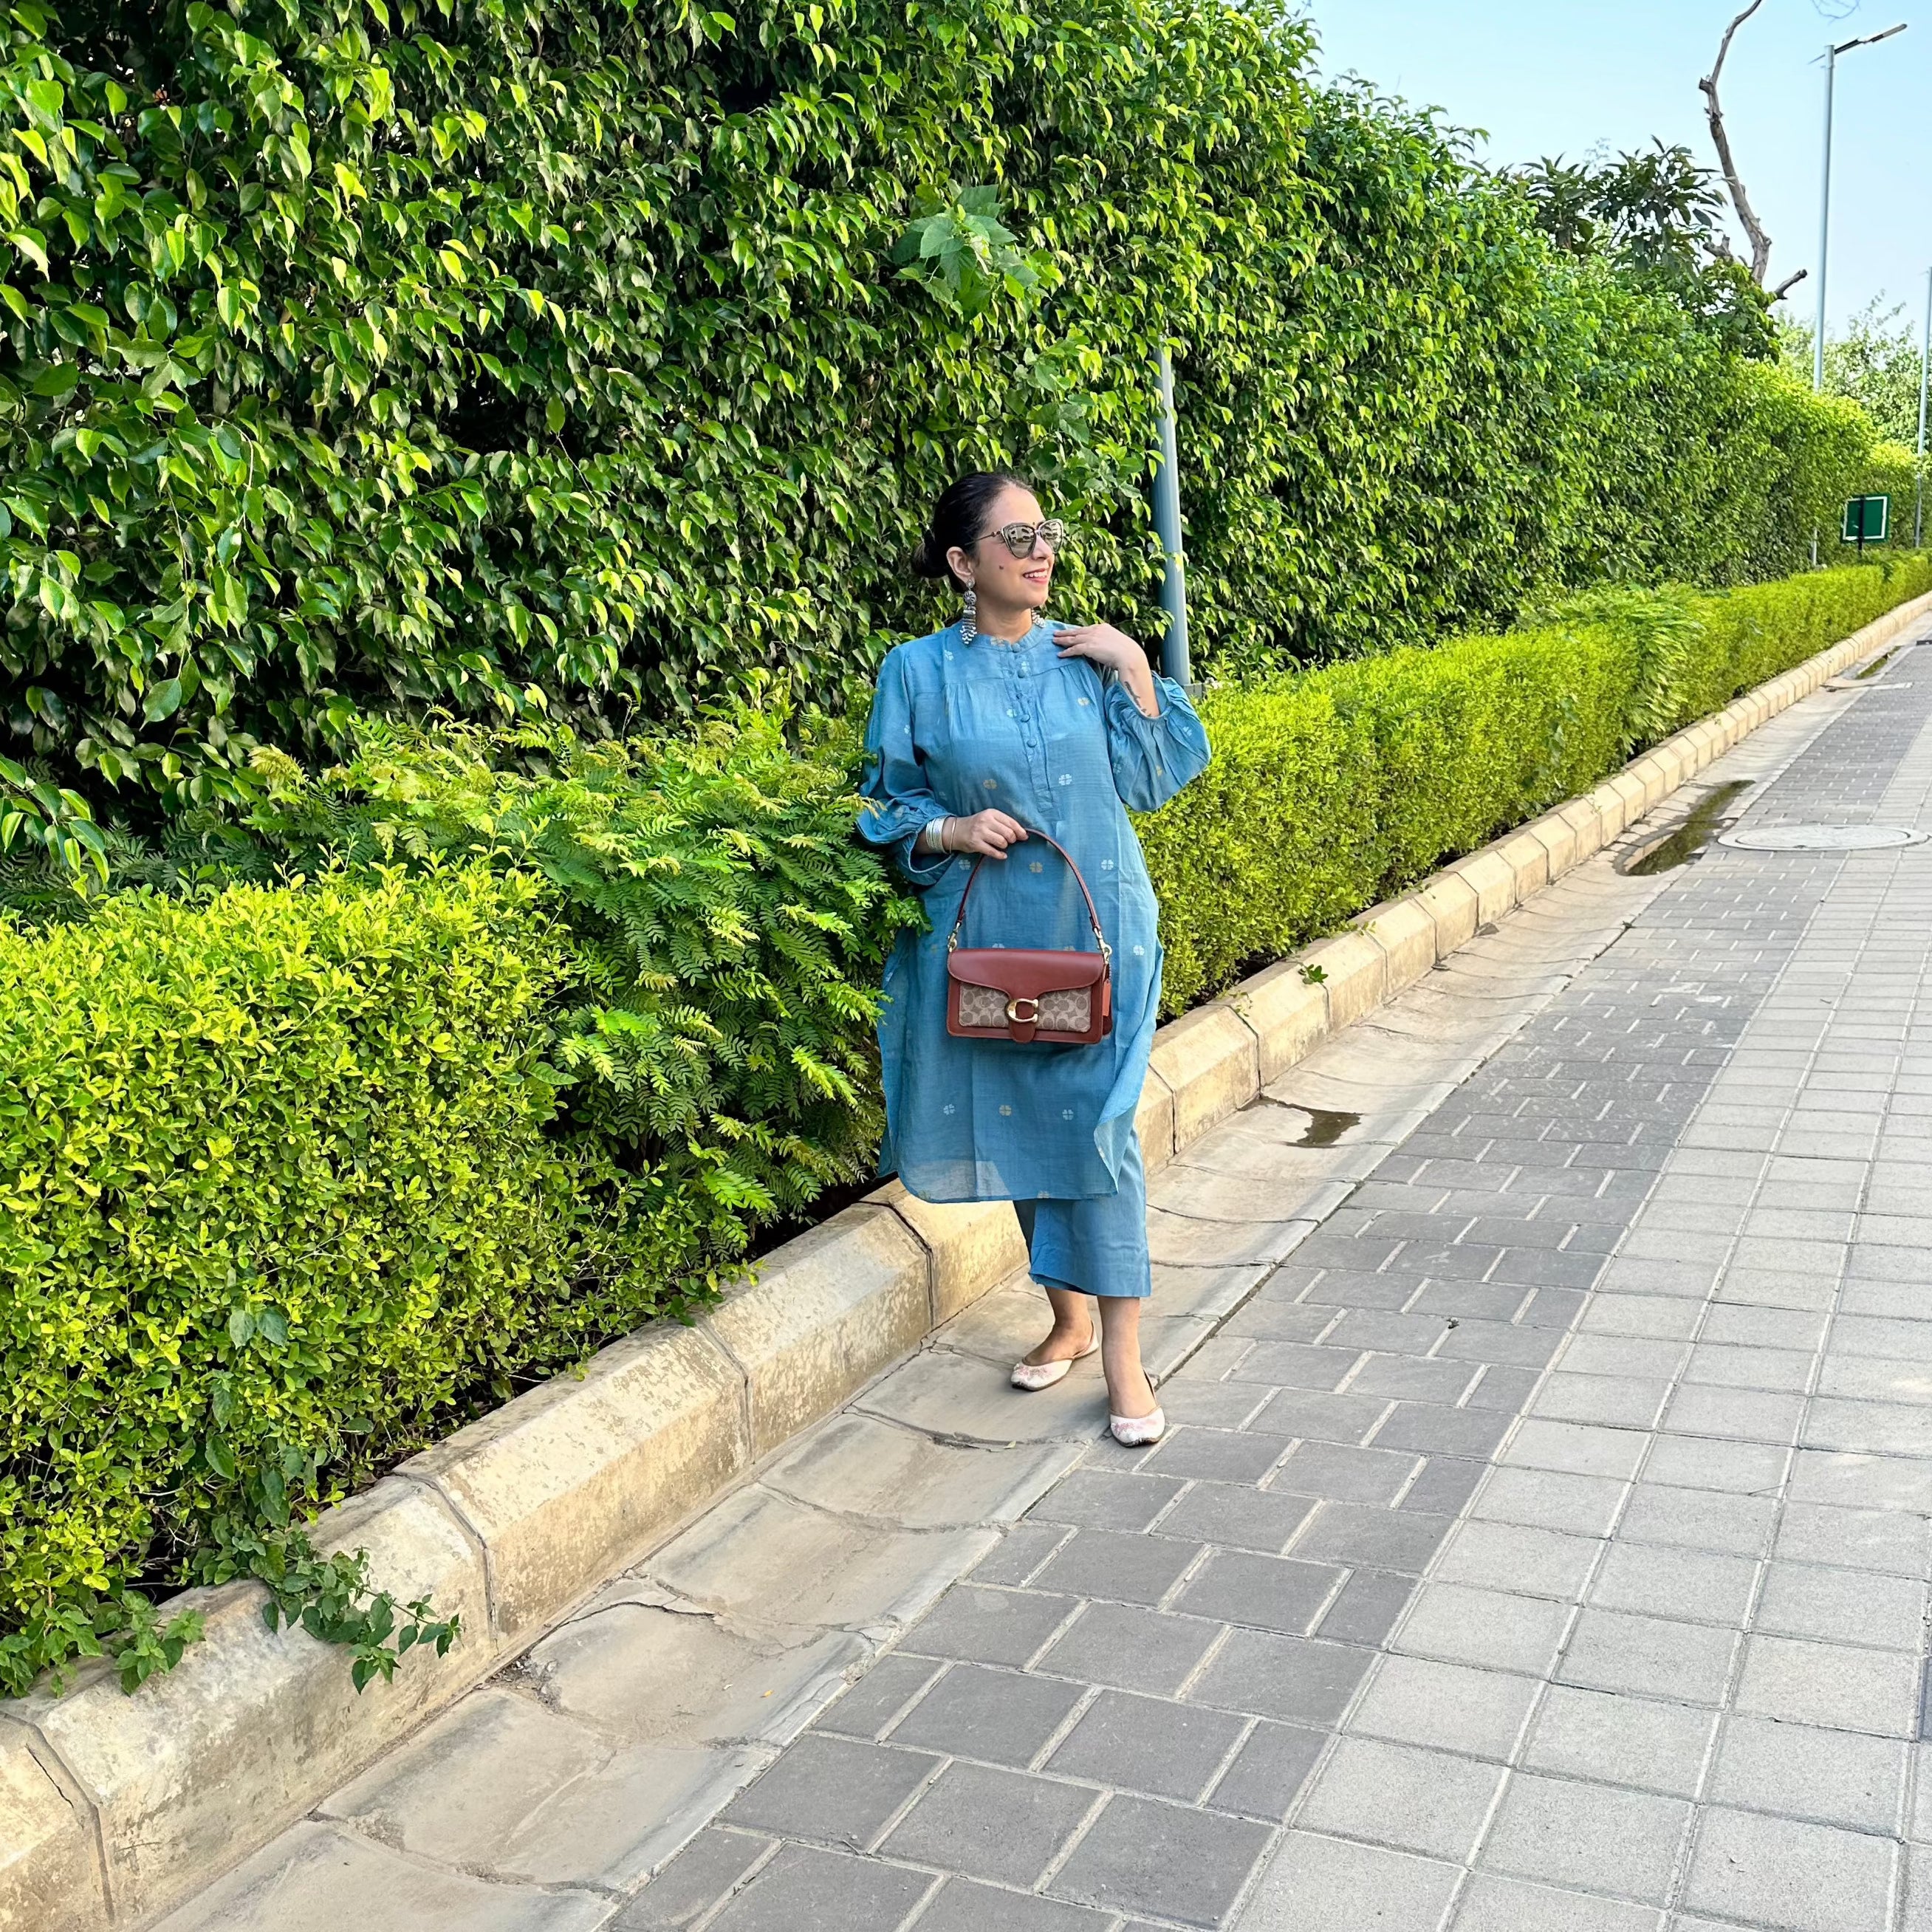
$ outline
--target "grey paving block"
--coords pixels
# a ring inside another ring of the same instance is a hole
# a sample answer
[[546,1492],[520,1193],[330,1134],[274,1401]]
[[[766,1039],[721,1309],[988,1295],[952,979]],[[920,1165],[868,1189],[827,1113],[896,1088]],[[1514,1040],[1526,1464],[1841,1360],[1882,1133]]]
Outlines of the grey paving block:
[[1470,1386],[1478,1369],[1476,1364],[1398,1354],[1370,1354],[1346,1384],[1349,1393],[1378,1396],[1392,1400],[1455,1404]]
[[1700,1550],[1614,1542],[1588,1593],[1592,1606],[1741,1627],[1746,1618],[1757,1582],[1758,1565],[1750,1559]]
[[1439,1357],[1538,1370],[1545,1367],[1562,1340],[1559,1333],[1548,1328],[1525,1327],[1509,1322],[1469,1319],[1460,1322],[1444,1336],[1436,1351]]
[[1522,1758],[1526,1768],[1688,1798],[1698,1791],[1717,1718],[1714,1712],[1634,1696],[1559,1685],[1552,1685],[1539,1711]]
[[1466,1406],[1473,1409],[1502,1412],[1514,1418],[1527,1406],[1540,1378],[1541,1372],[1528,1369],[1490,1365],[1484,1367],[1480,1379],[1472,1386],[1466,1399]]
[[1124,1796],[1112,1799],[1054,1877],[1051,1889],[1056,1893],[1107,1909],[1147,1910],[1193,1926],[1218,1927],[1268,1844],[1271,1832],[1263,1823]]
[[1657,1932],[1663,1921],[1656,1909],[1484,1873],[1475,1875],[1460,1902],[1450,1932]]
[[1901,1740],[1740,1715],[1727,1721],[1707,1796],[1718,1803],[1887,1834],[1894,1830],[1905,1774],[1906,1746]]
[[1327,1346],[1362,1350],[1376,1350],[1420,1357],[1427,1355],[1448,1333],[1444,1317],[1425,1314],[1411,1315],[1387,1310],[1363,1309],[1345,1311],[1323,1339]]
[[1333,1640],[1376,1646],[1382,1643],[1406,1606],[1415,1587],[1415,1577],[1405,1574],[1359,1568],[1353,1571],[1316,1628],[1316,1635]]
[[1927,1607],[1925,1586],[1915,1580],[1863,1571],[1778,1561],[1768,1566],[1754,1622],[1761,1632],[1914,1652],[1922,1644]]
[[1096,1795],[1085,1787],[1012,1771],[956,1762],[950,1764],[889,1834],[880,1849],[888,1856],[924,1864],[968,1876],[1028,1888],[1034,1886],[1092,1807]]
[[1015,1586],[1024,1583],[1064,1540],[1067,1532],[1061,1525],[1022,1523],[1008,1528],[999,1544],[976,1564],[970,1574],[973,1580],[980,1583]]
[[814,1728],[854,1738],[872,1738],[936,1676],[942,1665],[932,1660],[895,1653],[883,1657],[818,1718]]
[[1246,1426],[1285,1438],[1292,1437],[1343,1443],[1358,1443],[1388,1413],[1390,1404],[1379,1399],[1364,1396],[1313,1394],[1291,1389],[1276,1392]]
[[1438,1932],[1462,1875],[1455,1864],[1306,1832],[1289,1832],[1238,1922],[1240,1932]]
[[1505,1773],[1500,1766],[1479,1763],[1463,1757],[1370,1738],[1348,1736],[1342,1738],[1318,1774],[1297,1821],[1306,1828],[1366,1840],[1430,1856],[1462,1860],[1472,1851]]
[[1258,1342],[1244,1355],[1228,1378],[1323,1393],[1334,1392],[1360,1358],[1358,1351],[1290,1342]]
[[1293,1546],[1294,1556],[1314,1562],[1359,1564],[1386,1570],[1419,1573],[1426,1564],[1453,1524],[1453,1519],[1417,1512],[1396,1511],[1348,1503],[1324,1502]]
[[1888,1922],[1894,1847],[1882,1838],[1816,1825],[1712,1808],[1703,1815],[1683,1898],[1687,1906],[1803,1932],[1868,1932]]
[[1268,1472],[1290,1448],[1289,1439],[1260,1427],[1236,1431],[1186,1426],[1174,1429],[1139,1466],[1148,1473],[1172,1478],[1253,1483]]
[[1545,1380],[1532,1404],[1532,1414],[1560,1421],[1604,1425],[1628,1431],[1647,1430],[1654,1425],[1672,1386],[1665,1380],[1568,1372],[1560,1367]]
[[1245,1720],[1236,1715],[1196,1706],[1108,1690],[1095,1700],[1054,1752],[1046,1768],[1054,1773],[1107,1786],[1188,1802],[1198,1802],[1221,1769],[1243,1732]]
[[1376,1274],[1336,1267],[1322,1269],[1318,1278],[1304,1292],[1305,1305],[1400,1310],[1409,1301],[1420,1284],[1420,1279],[1398,1269]]
[[1095,1529],[1082,1529],[1059,1551],[1035,1580],[1043,1590],[1126,1603],[1159,1604],[1200,1553],[1200,1546],[1174,1539]]
[[1334,1594],[1345,1574],[1340,1568],[1250,1552],[1216,1550],[1190,1579],[1172,1604],[1178,1612],[1257,1628],[1300,1634],[1305,1632]]
[[1432,1455],[1426,1460],[1419,1474],[1398,1502],[1400,1508],[1441,1514],[1457,1515],[1480,1484],[1486,1473],[1486,1465],[1473,1459]]
[[1736,1700],[1738,1710],[1774,1719],[1902,1737],[1916,1733],[1918,1676],[1916,1660],[1910,1655],[1810,1640],[1760,1635],[1748,1639]]
[[892,1932],[934,1882],[928,1874],[908,1870],[872,1860],[788,1844],[711,1922],[715,1932]]
[[1601,1540],[1532,1526],[1472,1520],[1458,1525],[1433,1573],[1436,1580],[1484,1586],[1504,1577],[1520,1592],[1572,1601],[1580,1599],[1606,1546]]
[[1131,1532],[1143,1530],[1181,1492],[1181,1481],[1134,1472],[1080,1468],[1066,1477],[1029,1513],[1032,1520]]
[[610,1932],[682,1932],[726,1894],[770,1848],[768,1840],[712,1828],[701,1832],[610,1923]]
[[1483,1409],[1449,1408],[1436,1403],[1399,1402],[1372,1438],[1376,1448],[1477,1458],[1489,1457],[1506,1435],[1514,1417]]
[[1496,1459],[1504,1466],[1546,1468],[1626,1480],[1635,1477],[1654,1439],[1643,1430],[1602,1426],[1576,1421],[1536,1418],[1524,1420]]
[[1781,1447],[1674,1436],[1656,1437],[1642,1472],[1646,1482],[1651,1484],[1725,1491],[1774,1498],[1782,1485],[1792,1453]]
[[1268,1479],[1270,1490],[1316,1498],[1388,1504],[1400,1496],[1416,1470],[1418,1458],[1412,1453],[1319,1442],[1304,1442],[1298,1446]]
[[1112,1922],[1108,1915],[1048,1898],[956,1878],[949,1880],[916,1921],[920,1932],[1107,1932]]
[[1534,1469],[1498,1468],[1472,1504],[1472,1514],[1477,1520],[1557,1530],[1573,1535],[1599,1538],[1607,1534],[1622,1504],[1628,1486],[1614,1479]]
[[1672,1432],[1783,1444],[1796,1440],[1805,1400],[1799,1394],[1702,1387],[1682,1384],[1665,1412],[1666,1425]]
[[1220,1624],[1126,1605],[1096,1602],[1090,1606],[1037,1662],[1036,1670],[1086,1682],[1165,1696],[1178,1692],[1222,1632]]
[[1793,1501],[1788,1504],[1778,1529],[1774,1555],[1779,1558],[1920,1579],[1927,1574],[1929,1526],[1924,1519],[1888,1510],[1845,1508]]
[[1186,1692],[1187,1701],[1287,1722],[1327,1726],[1336,1723],[1354,1695],[1372,1654],[1364,1648],[1236,1628]]
[[1221,1333],[1263,1340],[1312,1342],[1335,1318],[1334,1308],[1324,1304],[1303,1302],[1265,1288],[1231,1316],[1223,1324]]
[[1547,1598],[1438,1582],[1424,1584],[1393,1642],[1401,1652],[1495,1669],[1545,1676],[1555,1662],[1571,1615],[1568,1605]]
[[1386,1658],[1370,1682],[1350,1720],[1352,1732],[1501,1761],[1509,1759],[1536,1700],[1538,1684],[1526,1677],[1418,1657],[1396,1655]]
[[1775,1496],[1698,1490],[1662,1485],[1645,1480],[1635,1485],[1617,1532],[1620,1539],[1706,1550],[1754,1558],[1765,1552],[1778,1519]]
[[1084,1694],[1080,1686],[1058,1680],[963,1664],[953,1667],[893,1729],[891,1741],[898,1745],[1024,1767],[1069,1717]]
[[1688,1804],[1661,1796],[1533,1774],[1519,1774],[1510,1784],[1479,1857],[1483,1866],[1515,1875],[1659,1905],[1666,1899],[1678,1850],[1691,1813]]
[[1001,1590],[959,1586],[950,1591],[904,1639],[904,1649],[924,1655],[988,1663],[1022,1664],[1037,1651],[1076,1607],[1076,1599],[1033,1591]]
[[1532,1299],[1532,1288],[1524,1285],[1430,1280],[1412,1296],[1408,1305],[1414,1312],[1437,1314],[1456,1318],[1508,1323],[1519,1317]]
[[1586,1609],[1577,1620],[1558,1673],[1562,1682],[1588,1688],[1675,1699],[1683,1702],[1714,1706],[1721,1702],[1737,1637],[1729,1628]]
[[1184,1373],[1168,1378],[1161,1386],[1162,1405],[1172,1424],[1232,1430],[1244,1426],[1269,1397],[1267,1388],[1252,1383],[1230,1383],[1190,1378]]
[[795,1741],[764,1774],[736,1798],[722,1814],[726,1822],[781,1836],[862,1847],[868,1846],[885,1822],[938,1767],[940,1760],[928,1754],[810,1733]]
[[1256,1724],[1212,1792],[1210,1799],[1215,1808],[1278,1822],[1287,1816],[1328,1740],[1328,1733],[1312,1728],[1266,1721]]
[[1196,1543],[1279,1553],[1316,1507],[1312,1499],[1281,1495],[1229,1484],[1206,1482],[1193,1484],[1159,1526],[1158,1533]]

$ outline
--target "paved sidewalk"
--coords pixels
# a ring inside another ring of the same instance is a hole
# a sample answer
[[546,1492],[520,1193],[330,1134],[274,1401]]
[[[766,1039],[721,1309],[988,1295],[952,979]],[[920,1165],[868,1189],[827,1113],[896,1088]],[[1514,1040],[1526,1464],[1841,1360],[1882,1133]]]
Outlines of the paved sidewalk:
[[[1031,1290],[1000,1290],[539,1646],[166,1924],[169,1932],[464,1928],[624,1932],[1109,1932],[1231,1926],[1247,1932],[1932,1932],[1932,1788],[1916,1790],[1932,1497],[1932,1303],[1919,1286],[1932,1240],[1932,1004],[1922,1017],[1932,845],[1849,856],[1718,851],[1647,880],[1595,860],[1293,1072],[1155,1178],[1151,1342],[1175,1431],[1144,1454],[1095,1439],[1103,1403],[1090,1364],[1048,1396],[1012,1396],[1000,1372],[1038,1327]],[[1706,784],[1746,778],[1745,822],[1932,823],[1932,662],[1915,687],[1909,652],[1886,680],[1802,704],[1711,769]]]

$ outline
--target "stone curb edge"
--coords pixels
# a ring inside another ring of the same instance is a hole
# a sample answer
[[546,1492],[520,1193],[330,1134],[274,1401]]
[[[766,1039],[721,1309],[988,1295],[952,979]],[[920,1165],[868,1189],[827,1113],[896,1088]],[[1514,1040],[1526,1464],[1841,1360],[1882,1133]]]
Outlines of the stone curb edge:
[[[1024,1246],[1006,1203],[941,1207],[915,1201],[896,1182],[776,1250],[695,1324],[645,1329],[454,1434],[319,1520],[319,1546],[368,1550],[373,1576],[404,1601],[425,1594],[462,1615],[466,1636],[447,1659],[418,1657],[358,1696],[340,1650],[262,1624],[259,1588],[239,1584],[188,1593],[208,1631],[177,1668],[127,1698],[105,1668],[91,1665],[68,1694],[0,1702],[0,1932],[100,1932],[148,1920],[258,1849],[393,1744],[536,1640],[805,1426],[836,1410],[943,1324],[1024,1265]],[[1604,847],[1756,728],[1932,614],[1928,592],[1666,740],[1582,796],[1569,800],[1159,1030],[1137,1118],[1150,1172],[1241,1107],[1331,1035],[1370,1012],[1498,919]]]

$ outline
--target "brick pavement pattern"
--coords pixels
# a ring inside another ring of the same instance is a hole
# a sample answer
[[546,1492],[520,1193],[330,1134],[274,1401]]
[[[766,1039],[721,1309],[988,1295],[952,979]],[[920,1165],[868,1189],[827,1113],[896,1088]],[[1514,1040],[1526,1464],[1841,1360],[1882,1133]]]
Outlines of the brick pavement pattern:
[[[1932,1011],[1918,1015],[1932,919],[1932,847],[1844,858],[1719,850],[1677,874],[1612,950],[1402,1142],[1167,1386],[1171,1437],[1144,1456],[1096,1452],[634,1901],[620,1926],[1022,1932],[1238,1923],[1256,1932],[1684,1932],[1738,1924],[1808,1932],[1932,1932],[1928,1876],[1905,1903],[1932,1503],[1932,1305],[1922,1286],[1932,1238]],[[1932,682],[1864,694],[1752,808],[1745,821],[1919,822],[1932,777]]]
[[[1594,860],[1285,1079],[1156,1177],[1150,1198],[1158,1298],[1148,1327],[1173,1432],[1144,1454],[1094,1441],[1094,1378],[1023,1400],[998,1384],[1039,1319],[1030,1291],[1004,1288],[452,1712],[166,1926],[166,1932],[467,1927],[484,1932],[1932,1932],[1932,1783],[1918,1787],[1931,1504],[1932,1005],[1924,1004],[1932,845],[1848,856],[1720,850],[1648,881]],[[1932,681],[1905,652],[1884,681],[1798,708],[1706,774],[1756,778],[1744,822],[1932,823]],[[1304,1132],[1317,1108],[1360,1117],[1330,1148]]]

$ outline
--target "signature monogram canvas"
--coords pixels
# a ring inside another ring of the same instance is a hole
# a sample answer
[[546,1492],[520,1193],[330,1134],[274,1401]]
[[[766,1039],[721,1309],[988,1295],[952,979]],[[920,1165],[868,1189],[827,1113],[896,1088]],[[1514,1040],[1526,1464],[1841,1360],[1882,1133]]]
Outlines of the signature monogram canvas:
[[962,949],[958,942],[982,860],[976,860],[967,884],[948,943],[947,1031],[956,1036],[1054,1045],[1097,1044],[1112,1030],[1111,950],[1103,935],[1090,893],[1076,866],[1056,841],[1036,832],[1066,862],[1084,897],[1097,947],[1094,952],[1000,947]]

